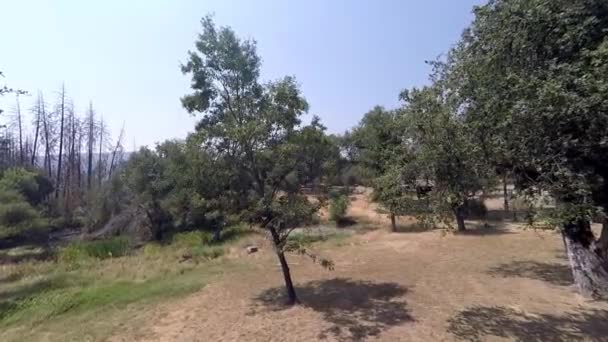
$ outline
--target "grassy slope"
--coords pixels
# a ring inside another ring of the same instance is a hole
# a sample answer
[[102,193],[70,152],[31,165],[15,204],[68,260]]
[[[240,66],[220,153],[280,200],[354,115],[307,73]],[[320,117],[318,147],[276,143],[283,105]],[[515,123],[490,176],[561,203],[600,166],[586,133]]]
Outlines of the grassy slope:
[[196,291],[222,273],[246,267],[241,263],[221,259],[202,262],[179,262],[184,250],[178,248],[153,246],[142,250],[136,255],[102,260],[91,258],[68,264],[59,262],[30,262],[0,266],[0,341],[46,340],[99,340],[110,335],[124,324],[136,324],[133,320],[134,314],[164,300]]

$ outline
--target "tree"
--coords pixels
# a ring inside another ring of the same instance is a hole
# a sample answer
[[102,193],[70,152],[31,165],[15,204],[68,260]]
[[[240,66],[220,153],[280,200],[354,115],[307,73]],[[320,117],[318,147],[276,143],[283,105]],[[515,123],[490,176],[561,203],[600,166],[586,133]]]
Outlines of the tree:
[[596,240],[589,222],[592,216],[605,216],[608,208],[608,161],[605,157],[608,152],[608,101],[606,97],[608,65],[608,2],[600,0],[551,1],[533,0],[494,0],[475,9],[475,19],[453,52],[454,62],[451,68],[458,85],[454,90],[459,94],[469,125],[479,133],[490,132],[504,148],[512,162],[516,185],[523,190],[547,189],[558,204],[557,213],[576,284],[582,294],[590,296],[608,296],[608,244],[604,234],[608,234],[606,223],[601,238]]
[[226,176],[230,179],[228,189],[241,203],[241,213],[242,217],[268,231],[283,272],[286,289],[290,304],[298,303],[285,254],[285,247],[289,234],[296,226],[310,221],[317,208],[300,193],[300,186],[304,183],[303,175],[299,173],[306,159],[301,145],[300,117],[309,107],[302,95],[294,78],[288,77],[264,85],[259,82],[260,62],[254,41],[239,39],[231,29],[226,27],[217,28],[210,17],[205,17],[201,21],[203,31],[196,40],[196,52],[190,51],[187,63],[182,66],[182,72],[191,76],[193,93],[182,97],[182,104],[191,113],[201,113],[205,114],[196,127],[203,147],[214,152],[231,173]]
[[57,168],[56,184],[55,191],[55,198],[59,197],[61,186],[61,180],[62,164],[64,136],[64,131],[66,103],[67,97],[66,99],[65,85],[62,85],[62,89],[61,89],[58,107],[60,118],[59,144],[59,150]]
[[429,195],[434,201],[434,206],[440,216],[451,211],[457,223],[457,227],[459,231],[465,230],[465,214],[467,202],[473,198],[477,192],[483,189],[484,179],[489,178],[488,169],[481,155],[478,146],[474,143],[469,130],[464,123],[458,116],[457,109],[451,104],[450,95],[441,83],[437,82],[433,86],[420,89],[406,90],[400,95],[405,104],[403,111],[407,136],[406,140],[412,147],[421,177],[430,179],[432,190]]
[[92,102],[90,102],[86,120],[87,138],[87,190],[91,190],[92,185],[93,169],[93,161],[95,141],[95,112],[93,108]]
[[410,207],[411,203],[406,188],[409,180],[404,178],[401,169],[408,166],[405,162],[408,158],[409,152],[403,148],[404,137],[399,112],[386,110],[382,107],[376,106],[364,116],[359,124],[347,137],[355,151],[350,152],[355,160],[366,169],[369,183],[373,188],[372,199],[380,203],[388,212],[391,223],[391,231],[397,231],[396,216],[405,214]]
[[34,139],[30,164],[34,167],[36,166],[37,150],[38,142],[40,134],[40,129],[45,112],[45,107],[43,97],[41,92],[39,90],[36,103],[33,109],[35,131],[34,135]]

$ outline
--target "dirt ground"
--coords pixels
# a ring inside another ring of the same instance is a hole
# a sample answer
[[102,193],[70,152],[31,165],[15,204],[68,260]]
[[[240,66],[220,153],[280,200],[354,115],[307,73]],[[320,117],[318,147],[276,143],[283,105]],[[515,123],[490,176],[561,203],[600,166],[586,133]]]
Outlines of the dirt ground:
[[[550,231],[524,230],[509,222],[491,222],[492,228],[476,228],[465,234],[445,234],[440,231],[389,233],[385,220],[365,198],[364,194],[355,195],[350,213],[353,218],[378,225],[380,229],[354,235],[340,244],[330,241],[317,246],[319,253],[335,261],[334,271],[325,270],[304,257],[290,256],[289,261],[302,305],[290,308],[282,305],[284,300],[281,273],[272,251],[268,247],[246,258],[253,264],[250,271],[226,274],[221,281],[213,283],[194,295],[160,306],[135,319],[145,325],[125,327],[112,341],[332,341],[579,341],[608,341],[608,302],[589,301],[575,294],[560,235]],[[502,205],[502,199],[488,203],[490,207]],[[407,226],[410,220],[402,220],[400,224]],[[471,227],[482,225],[468,222]]]

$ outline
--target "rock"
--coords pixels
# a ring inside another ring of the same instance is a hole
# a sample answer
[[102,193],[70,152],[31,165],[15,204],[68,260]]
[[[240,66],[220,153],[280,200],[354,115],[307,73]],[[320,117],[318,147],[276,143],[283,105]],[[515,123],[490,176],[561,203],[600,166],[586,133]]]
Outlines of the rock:
[[258,247],[256,246],[247,246],[246,249],[248,254],[250,254],[254,253],[258,251]]

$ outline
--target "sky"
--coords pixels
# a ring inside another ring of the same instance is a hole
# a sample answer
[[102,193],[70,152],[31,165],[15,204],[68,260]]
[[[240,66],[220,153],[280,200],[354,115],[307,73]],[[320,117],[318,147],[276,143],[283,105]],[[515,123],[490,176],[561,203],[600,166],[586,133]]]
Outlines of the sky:
[[[190,79],[181,73],[180,68],[200,31],[200,18],[213,13],[216,25],[232,27],[241,38],[255,39],[262,59],[261,77],[263,81],[278,79],[286,75],[295,75],[310,106],[309,115],[319,115],[330,133],[340,133],[356,125],[365,113],[377,104],[390,108],[399,106],[398,95],[403,89],[428,83],[429,67],[423,62],[437,58],[457,42],[463,30],[472,20],[472,7],[485,2],[481,0],[331,0],[255,0],[106,0],[102,1],[58,0],[2,0],[0,6],[0,69],[5,76],[0,82],[29,92],[34,95],[21,98],[23,110],[29,108],[38,91],[42,91],[48,104],[54,102],[63,82],[78,114],[84,114],[90,100],[116,137],[124,124],[127,150],[173,138],[183,138],[193,130],[196,120],[181,107],[180,97],[189,92]],[[9,110],[14,106],[14,97],[6,96],[0,105]]]

